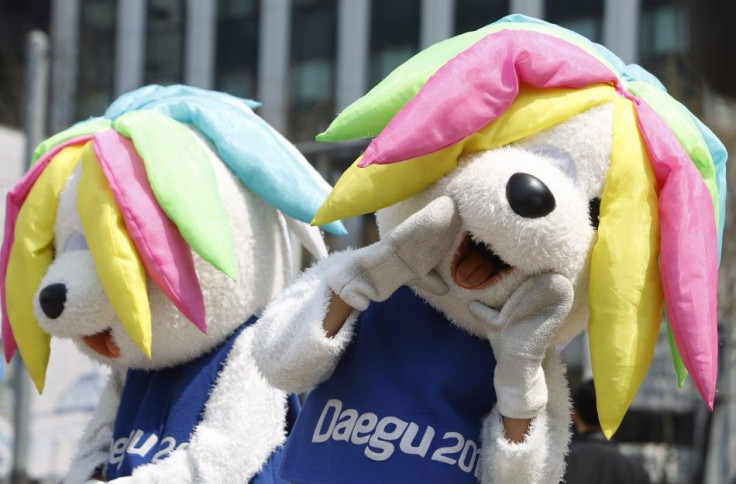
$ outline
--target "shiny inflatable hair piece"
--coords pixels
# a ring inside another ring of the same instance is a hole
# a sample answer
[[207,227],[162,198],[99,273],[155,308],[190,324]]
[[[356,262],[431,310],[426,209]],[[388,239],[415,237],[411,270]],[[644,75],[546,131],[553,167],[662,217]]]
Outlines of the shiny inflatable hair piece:
[[[331,189],[297,150],[251,110],[259,104],[216,92],[178,85],[169,87],[147,86],[122,96],[110,106],[105,116],[84,121],[47,139],[34,151],[32,167],[7,195],[4,239],[0,253],[0,296],[2,300],[2,329],[4,353],[8,362],[18,348],[39,392],[43,387],[49,355],[49,338],[39,326],[33,313],[33,296],[53,258],[56,209],[60,193],[73,170],[80,169],[80,184],[77,205],[85,236],[106,295],[127,333],[145,355],[151,356],[151,318],[146,287],[146,275],[166,294],[173,304],[198,328],[206,333],[204,299],[194,268],[191,250],[228,276],[237,277],[233,243],[225,213],[226,201],[220,197],[208,149],[194,131],[199,132],[242,183],[286,215],[308,224]],[[346,232],[340,222],[325,225],[325,229],[338,234]]]
[[[626,65],[607,49],[561,27],[514,14],[481,29],[442,41],[406,61],[363,97],[344,110],[317,140],[334,141],[376,136],[363,154],[342,176],[312,222],[322,224],[384,208],[419,193],[458,166],[456,161],[464,154],[496,148],[534,134],[594,106],[613,101],[615,106],[613,133],[628,133],[628,137],[614,136],[611,161],[602,198],[598,238],[592,253],[590,281],[590,342],[602,427],[609,438],[617,429],[649,367],[665,305],[676,368],[686,368],[705,403],[712,409],[715,393],[718,343],[716,329],[717,274],[723,230],[726,188],[726,150],[710,130],[668,94],[656,78],[637,65]],[[640,215],[637,240],[615,231],[616,221],[632,211]],[[634,191],[637,195],[635,206],[625,203]]]

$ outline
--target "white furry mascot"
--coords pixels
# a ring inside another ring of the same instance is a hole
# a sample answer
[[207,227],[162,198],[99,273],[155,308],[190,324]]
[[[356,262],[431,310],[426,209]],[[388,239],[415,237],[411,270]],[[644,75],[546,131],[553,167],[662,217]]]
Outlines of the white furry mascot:
[[[294,246],[295,236],[319,258],[327,254],[318,229],[306,225],[331,188],[293,146],[251,111],[256,104],[224,94],[180,86],[148,86],[119,98],[102,117],[83,122],[47,140],[36,151],[32,168],[9,194],[5,236],[2,248],[3,341],[8,359],[17,347],[39,391],[43,388],[51,335],[73,340],[82,352],[113,369],[64,483],[80,483],[91,479],[125,483],[214,483],[275,482],[282,446],[298,408],[298,400],[268,385],[255,368],[251,355],[253,324],[264,305],[284,287],[298,266],[299,245]],[[341,232],[340,223],[326,228]]]
[[376,136],[365,152],[344,174],[314,220],[319,224],[375,210],[381,239],[369,247],[337,253],[316,264],[270,304],[256,327],[254,354],[259,369],[272,384],[287,391],[311,391],[286,446],[281,476],[291,482],[558,483],[562,475],[569,436],[569,403],[564,371],[555,349],[588,325],[601,420],[607,436],[613,434],[647,371],[665,307],[674,341],[673,355],[681,360],[708,405],[713,403],[717,352],[715,304],[718,242],[722,228],[725,191],[725,152],[716,138],[641,67],[625,65],[610,52],[565,29],[521,16],[511,16],[487,27],[437,44],[407,61],[362,98],[346,109],[318,139],[329,141]]

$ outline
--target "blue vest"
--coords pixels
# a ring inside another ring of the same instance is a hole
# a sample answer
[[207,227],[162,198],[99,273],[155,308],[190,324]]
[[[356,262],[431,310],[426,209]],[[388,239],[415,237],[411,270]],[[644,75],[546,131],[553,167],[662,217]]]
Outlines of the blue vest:
[[287,443],[279,477],[294,483],[476,483],[477,479],[482,418],[492,410],[496,400],[493,384],[495,361],[489,343],[454,326],[441,314],[406,287],[402,287],[385,302],[372,304],[358,318],[353,339],[330,378],[310,392]]
[[[253,316],[236,330],[230,337],[210,352],[182,365],[155,371],[128,370],[115,423],[106,476],[108,480],[131,475],[135,467],[164,460],[172,451],[187,445],[195,428],[201,420],[211,390],[217,382],[217,378],[235,341],[245,328],[256,321],[257,317]],[[276,475],[283,452],[282,448],[273,453],[262,470],[251,482],[256,483],[282,483]],[[289,399],[290,419],[295,419],[294,411],[298,411],[298,401],[294,395]]]

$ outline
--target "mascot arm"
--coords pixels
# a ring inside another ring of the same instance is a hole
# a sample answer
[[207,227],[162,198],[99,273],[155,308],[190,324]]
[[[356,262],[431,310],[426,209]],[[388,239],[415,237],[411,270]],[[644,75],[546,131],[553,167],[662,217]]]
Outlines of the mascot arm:
[[[569,402],[563,366],[549,343],[571,308],[574,294],[571,282],[560,274],[540,274],[529,278],[511,296],[500,312],[476,302],[470,305],[471,312],[488,325],[488,336],[497,360],[494,383],[498,399],[496,407],[484,421],[482,455],[483,483],[558,483],[564,470],[564,457],[569,441]],[[509,420],[528,419],[529,425],[525,435],[515,440],[509,431]]]
[[400,287],[408,283],[419,286],[435,294],[442,294],[448,291],[447,286],[433,273],[433,269],[450,248],[456,234],[460,228],[460,219],[453,201],[445,196],[436,199],[408,218],[384,239],[364,248],[336,253],[318,263],[307,271],[269,305],[258,323],[254,356],[258,367],[271,384],[283,390],[297,393],[308,391],[329,378],[352,337],[357,311],[364,311],[372,301],[383,301]]
[[334,254],[311,267],[269,304],[255,327],[253,354],[257,367],[272,385],[285,391],[297,393],[309,391],[330,376],[353,335],[353,327],[358,315],[358,311],[351,311],[330,338],[323,326],[333,294],[324,277],[324,273],[327,268],[343,265],[353,252],[349,250]]
[[481,454],[482,484],[556,484],[562,480],[565,466],[565,460],[570,438],[569,420],[570,408],[567,385],[563,366],[554,350],[549,350],[542,365],[546,384],[548,389],[548,398],[544,410],[532,420],[524,440],[518,443],[509,441],[501,414],[495,409],[484,419]]
[[114,423],[125,378],[125,374],[121,371],[112,369],[101,395],[99,403],[80,441],[79,448],[72,462],[68,473],[62,483],[66,484],[75,484],[95,478],[108,460],[109,447],[112,440]]
[[239,336],[230,353],[207,402],[203,418],[196,428],[188,445],[180,446],[162,461],[138,467],[131,476],[110,481],[118,484],[228,482],[247,482],[256,475],[270,455],[285,439],[286,398],[283,393],[269,386],[258,372],[250,355],[253,337],[253,328],[248,328]]

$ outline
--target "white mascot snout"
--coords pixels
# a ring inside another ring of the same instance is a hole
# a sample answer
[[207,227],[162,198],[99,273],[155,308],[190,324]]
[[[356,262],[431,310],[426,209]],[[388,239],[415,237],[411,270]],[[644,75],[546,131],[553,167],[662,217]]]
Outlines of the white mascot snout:
[[[318,229],[306,225],[330,188],[292,146],[250,110],[256,104],[220,93],[179,86],[148,86],[119,98],[103,117],[80,123],[40,145],[32,168],[11,193],[3,254],[6,356],[15,342],[40,392],[43,386],[49,335],[71,339],[83,353],[113,369],[100,402],[64,482],[107,481],[125,483],[276,482],[282,446],[298,411],[298,399],[270,386],[257,371],[251,356],[254,323],[263,308],[289,281],[298,265],[297,237],[318,258],[327,254]],[[326,228],[340,232],[340,224]]]
[[[375,210],[381,240],[367,247],[336,253],[314,265],[269,305],[256,326],[254,357],[259,368],[270,383],[286,391],[310,392],[285,449],[281,476],[291,482],[556,483],[562,478],[569,437],[569,396],[557,348],[588,326],[601,422],[608,437],[615,431],[647,371],[665,305],[679,355],[703,354],[703,360],[683,359],[705,401],[712,406],[717,343],[713,337],[717,248],[721,230],[725,153],[711,132],[664,92],[657,80],[637,66],[625,66],[611,53],[566,30],[527,17],[511,16],[480,30],[444,41],[407,61],[368,94],[346,109],[318,139],[334,141],[355,137],[376,136],[363,155],[343,175],[313,221],[318,224]],[[697,248],[682,245],[684,232],[704,234]],[[678,303],[695,298],[705,310],[688,312]],[[687,334],[709,334],[694,344]],[[686,133],[698,142],[686,144]]]

